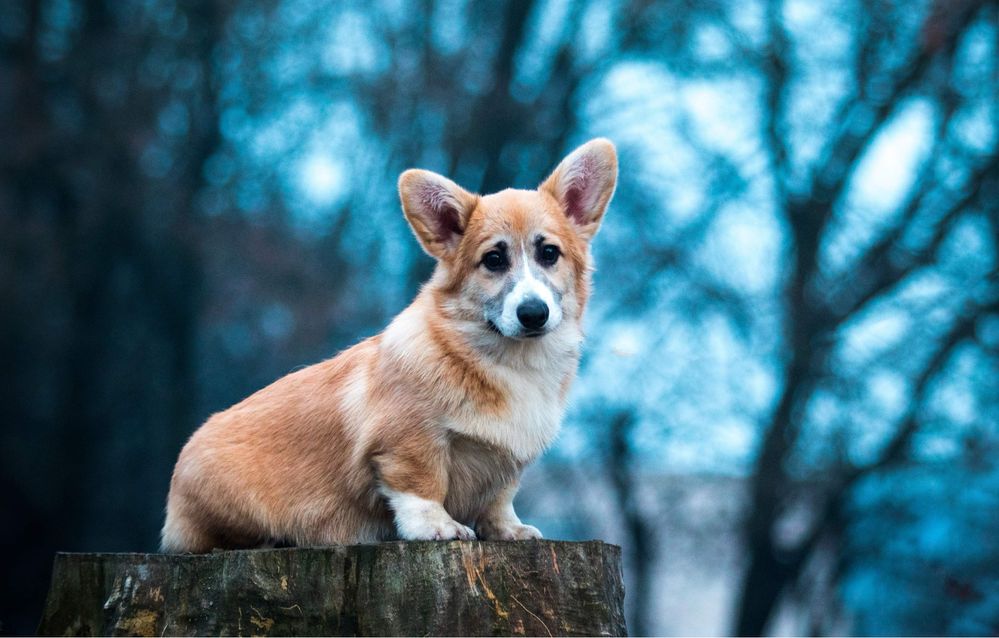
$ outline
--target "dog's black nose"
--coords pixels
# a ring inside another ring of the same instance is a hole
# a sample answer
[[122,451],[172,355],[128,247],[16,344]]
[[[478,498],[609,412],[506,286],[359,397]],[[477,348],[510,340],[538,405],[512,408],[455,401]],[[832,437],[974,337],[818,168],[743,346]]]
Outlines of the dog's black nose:
[[518,319],[523,326],[529,330],[537,330],[544,326],[549,316],[549,310],[547,304],[537,298],[531,298],[520,304],[517,308],[517,315]]

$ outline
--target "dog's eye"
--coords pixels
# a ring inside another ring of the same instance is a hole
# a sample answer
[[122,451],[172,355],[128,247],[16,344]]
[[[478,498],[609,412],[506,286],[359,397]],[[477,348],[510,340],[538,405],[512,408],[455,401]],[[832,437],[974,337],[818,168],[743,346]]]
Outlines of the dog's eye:
[[539,251],[538,259],[541,264],[546,266],[550,266],[556,263],[560,255],[559,248],[554,245],[548,244],[541,247]]
[[494,272],[504,270],[509,266],[506,258],[501,252],[494,250],[485,254],[482,260],[482,264],[489,270]]

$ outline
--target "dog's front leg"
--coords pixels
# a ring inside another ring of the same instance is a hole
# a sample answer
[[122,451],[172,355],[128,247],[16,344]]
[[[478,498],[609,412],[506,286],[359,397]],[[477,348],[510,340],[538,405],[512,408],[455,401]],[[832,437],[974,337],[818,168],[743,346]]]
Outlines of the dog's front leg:
[[373,459],[380,481],[380,490],[393,514],[395,524],[399,537],[405,540],[474,540],[476,536],[472,529],[453,519],[443,506],[448,484],[447,471],[448,459],[446,446],[425,432],[414,433],[407,445],[401,445],[377,455]]
[[400,538],[407,540],[475,540],[476,536],[472,529],[454,520],[443,507],[442,499],[427,498],[413,492],[401,492],[386,488],[382,489],[394,514],[395,525]]
[[518,483],[511,483],[500,490],[496,497],[487,507],[476,523],[476,527],[479,537],[485,540],[525,540],[542,538],[541,532],[534,526],[523,524],[515,512],[513,505],[513,499],[519,487]]

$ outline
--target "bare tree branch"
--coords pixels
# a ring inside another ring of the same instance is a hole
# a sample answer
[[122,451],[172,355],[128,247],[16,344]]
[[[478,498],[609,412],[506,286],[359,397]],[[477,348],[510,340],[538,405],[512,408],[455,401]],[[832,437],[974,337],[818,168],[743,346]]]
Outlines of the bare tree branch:
[[918,416],[919,411],[925,404],[930,384],[944,368],[954,350],[966,340],[974,337],[976,322],[986,313],[999,309],[999,305],[993,303],[991,307],[977,308],[965,314],[957,320],[940,340],[940,345],[920,374],[914,381],[913,399],[909,404],[909,408],[899,427],[884,448],[878,459],[870,464],[850,469],[847,478],[847,485],[852,484],[861,477],[900,461],[904,458],[905,453],[918,430],[920,423]]
[[[852,302],[836,312],[832,317],[833,325],[837,325],[859,312],[869,303],[902,281],[916,270],[931,263],[943,242],[962,215],[979,205],[990,193],[991,183],[999,174],[999,155],[993,155],[985,164],[975,171],[966,186],[966,192],[943,213],[926,245],[921,249],[892,262],[891,254],[905,230],[902,224],[880,245],[871,250],[863,266],[870,274],[868,279],[858,276],[853,279],[858,286],[869,280],[867,287]],[[918,202],[911,202],[910,207],[918,206]],[[903,215],[910,214],[908,209]]]
[[921,209],[927,196],[938,185],[933,178],[934,173],[938,168],[935,160],[942,146],[957,106],[956,101],[945,97],[943,101],[944,111],[938,119],[933,138],[933,144],[916,177],[898,216],[898,222],[861,256],[848,276],[840,278],[840,283],[832,282],[833,290],[828,296],[829,300],[827,304],[831,307],[830,314],[842,313],[848,315],[856,311],[858,307],[836,310],[849,303],[842,298],[848,296],[856,297],[856,290],[865,286],[869,287],[872,280],[882,275],[888,263],[889,256],[908,231]]
[[779,210],[784,210],[787,201],[788,151],[783,130],[789,67],[790,40],[783,24],[782,14],[783,4],[782,0],[770,0],[767,4],[767,23],[769,42],[763,61],[763,72],[766,79],[765,86],[765,103],[763,128],[774,178]]
[[920,425],[918,413],[925,404],[930,386],[944,368],[957,347],[968,339],[973,337],[976,322],[986,312],[995,311],[998,307],[994,302],[990,308],[975,308],[960,317],[940,339],[938,347],[914,382],[913,395],[908,412],[876,461],[862,466],[847,466],[837,471],[823,483],[822,493],[817,497],[822,504],[808,532],[795,548],[785,555],[783,562],[788,572],[796,580],[801,573],[804,565],[822,540],[839,529],[844,501],[851,488],[862,478],[901,461]]
[[[824,161],[815,169],[807,196],[793,203],[789,217],[797,241],[799,253],[804,249],[812,257],[818,256],[817,246],[832,214],[834,205],[842,196],[846,183],[856,168],[858,159],[901,103],[904,98],[917,88],[933,64],[940,56],[951,56],[963,33],[972,22],[985,2],[972,1],[959,3],[942,26],[936,13],[931,14],[924,26],[924,31],[934,31],[933,39],[924,38],[909,62],[902,67],[904,71],[890,83],[883,99],[869,99],[852,102],[839,121],[844,122],[839,132],[828,145]],[[799,260],[799,266],[805,267],[810,275],[817,263]]]

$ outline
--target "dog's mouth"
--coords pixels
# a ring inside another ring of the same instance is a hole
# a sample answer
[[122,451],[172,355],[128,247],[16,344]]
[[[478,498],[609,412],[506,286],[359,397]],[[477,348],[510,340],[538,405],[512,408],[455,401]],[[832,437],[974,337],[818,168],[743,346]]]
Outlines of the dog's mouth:
[[518,339],[534,339],[539,338],[547,334],[547,330],[536,330],[526,331],[514,336],[509,336],[503,333],[495,323],[490,318],[486,322],[489,329],[496,334],[507,338]]

